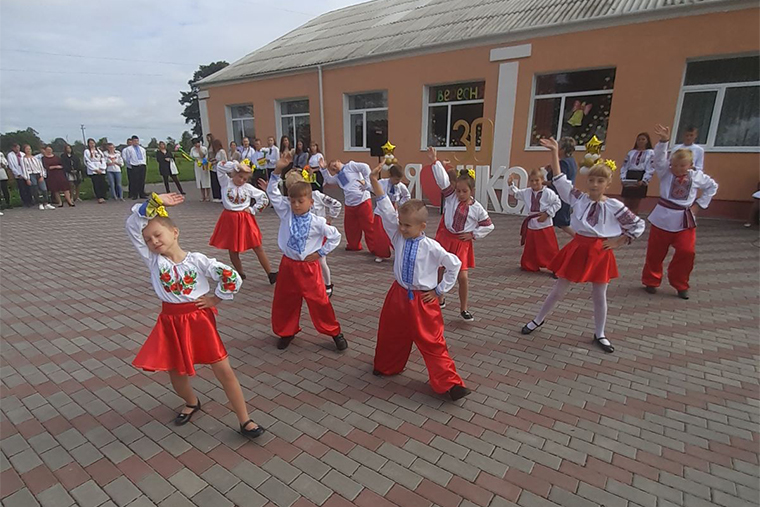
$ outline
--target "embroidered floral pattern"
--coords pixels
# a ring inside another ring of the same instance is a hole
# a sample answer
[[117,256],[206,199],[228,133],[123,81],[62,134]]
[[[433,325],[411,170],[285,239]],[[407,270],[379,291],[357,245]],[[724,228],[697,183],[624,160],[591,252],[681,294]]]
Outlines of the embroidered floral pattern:
[[233,204],[240,204],[246,202],[247,198],[245,196],[241,196],[239,189],[233,189],[231,185],[227,190],[226,196],[229,202]]
[[169,269],[164,268],[160,268],[160,280],[165,291],[177,295],[190,295],[197,283],[197,272],[193,270],[188,271],[181,277],[175,268],[176,277],[174,277]]
[[238,276],[237,272],[231,269],[224,267],[217,267],[216,271],[220,278],[221,282],[220,288],[221,292],[233,292],[236,290],[238,282]]
[[690,196],[692,185],[692,180],[691,175],[688,173],[681,177],[673,176],[670,188],[669,197],[672,200],[685,200]]

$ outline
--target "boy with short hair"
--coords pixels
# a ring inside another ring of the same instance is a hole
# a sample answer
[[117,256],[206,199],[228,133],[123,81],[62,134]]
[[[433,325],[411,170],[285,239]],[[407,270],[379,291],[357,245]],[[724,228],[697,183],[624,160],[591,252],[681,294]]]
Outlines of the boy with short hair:
[[[389,177],[380,179],[379,182],[384,192],[389,198],[395,209],[407,202],[411,197],[409,190],[402,181],[403,175],[403,170],[399,164],[392,164],[389,169]],[[371,252],[376,256],[375,261],[380,262],[391,257],[391,242],[383,227],[382,221],[379,216],[379,210],[375,208],[373,222],[374,250]]]
[[341,235],[335,227],[328,225],[325,219],[310,212],[313,202],[311,185],[302,181],[293,183],[288,189],[288,199],[283,197],[279,185],[281,172],[292,161],[292,155],[289,151],[279,159],[268,183],[260,182],[261,188],[266,189],[270,202],[280,219],[278,245],[283,253],[272,305],[272,329],[279,338],[278,349],[286,349],[300,329],[299,324],[302,300],[306,301],[312,321],[317,331],[332,337],[339,352],[348,347],[326,292],[319,258],[325,256],[340,244]]
[[[395,281],[387,294],[380,317],[373,373],[377,376],[398,374],[404,369],[411,351],[412,343],[416,344],[427,366],[431,386],[438,394],[447,393],[455,401],[468,395],[471,391],[465,387],[449,354],[443,334],[443,320],[438,298],[454,286],[462,262],[454,255],[448,252],[437,242],[424,235],[427,218],[427,209],[421,200],[409,200],[396,211],[378,179],[382,166],[378,166],[371,172],[371,184],[377,200],[377,208],[384,227],[397,252],[394,267]],[[438,282],[439,267],[444,269],[442,281]]]
[[698,171],[703,171],[704,159],[704,150],[702,147],[695,143],[698,136],[698,127],[689,125],[684,132],[684,142],[673,147],[672,153],[674,153],[681,149],[686,149],[692,152],[694,169]]

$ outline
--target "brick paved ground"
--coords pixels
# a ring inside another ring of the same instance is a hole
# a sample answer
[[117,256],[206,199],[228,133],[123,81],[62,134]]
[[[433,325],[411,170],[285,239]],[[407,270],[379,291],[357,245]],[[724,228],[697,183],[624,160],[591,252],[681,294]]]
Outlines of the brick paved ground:
[[[341,249],[329,257],[337,285],[333,302],[350,343],[349,351],[338,356],[330,340],[317,335],[310,323],[287,351],[277,351],[268,323],[272,289],[260,275],[252,253],[244,257],[250,277],[236,301],[221,308],[220,329],[256,420],[270,431],[252,443],[232,431],[236,421],[208,367],[202,367],[195,382],[205,411],[182,429],[169,424],[180,401],[169,388],[167,375],[138,372],[129,364],[154,323],[158,308],[143,266],[122,231],[128,203],[82,204],[76,208],[42,212],[14,210],[2,218],[2,243],[1,494],[3,506],[211,506],[400,506],[581,507],[749,506],[758,504],[758,248],[750,243],[758,235],[733,222],[702,222],[692,300],[678,300],[670,289],[653,298],[642,292],[638,280],[646,243],[643,239],[618,254],[622,277],[611,286],[608,330],[618,351],[608,356],[593,347],[587,289],[573,289],[541,331],[525,338],[518,333],[553,283],[547,275],[528,275],[518,271],[518,217],[495,216],[496,232],[477,245],[478,268],[473,271],[472,307],[477,321],[469,325],[459,320],[454,297],[445,311],[446,335],[457,366],[475,393],[455,405],[431,392],[420,356],[415,351],[406,373],[388,380],[371,376],[371,364],[379,307],[391,280],[390,266],[376,265],[368,254],[348,254]],[[191,201],[176,210],[184,248],[215,254],[206,244],[218,214],[217,206]],[[268,253],[276,262],[275,218],[270,209],[260,220]]]

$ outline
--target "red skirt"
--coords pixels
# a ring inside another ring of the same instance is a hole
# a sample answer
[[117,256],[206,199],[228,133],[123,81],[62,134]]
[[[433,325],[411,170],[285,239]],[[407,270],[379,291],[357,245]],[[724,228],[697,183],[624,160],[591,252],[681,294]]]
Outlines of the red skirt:
[[136,367],[149,371],[173,371],[181,375],[196,375],[194,364],[212,364],[224,359],[228,356],[216,327],[216,309],[198,309],[195,302],[175,304],[163,302],[161,312],[153,329],[132,363]]
[[48,170],[48,176],[46,182],[49,191],[57,193],[58,192],[62,192],[70,190],[70,185],[66,176],[65,172],[61,169],[57,169],[55,170]]
[[261,232],[253,215],[246,211],[233,211],[224,209],[218,220],[209,242],[210,245],[220,249],[228,250],[236,252],[242,252],[256,248],[262,244],[261,237]]
[[473,240],[464,241],[459,239],[455,234],[450,232],[446,227],[442,218],[434,240],[439,242],[444,249],[458,257],[462,264],[461,271],[465,271],[469,268],[475,267]]
[[604,238],[588,237],[576,234],[571,242],[561,249],[549,266],[549,269],[559,277],[577,283],[609,283],[610,280],[619,276],[614,254],[612,250],[603,250],[602,245]]

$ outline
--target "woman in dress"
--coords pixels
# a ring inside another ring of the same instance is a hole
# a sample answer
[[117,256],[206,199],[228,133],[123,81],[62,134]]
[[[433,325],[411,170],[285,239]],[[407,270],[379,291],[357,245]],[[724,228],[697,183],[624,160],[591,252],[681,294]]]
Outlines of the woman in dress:
[[620,177],[623,185],[621,195],[623,202],[634,214],[638,214],[641,199],[647,196],[647,186],[652,177],[654,170],[653,160],[654,154],[652,147],[650,136],[646,131],[638,134],[633,150],[629,151],[620,170]]
[[84,153],[84,159],[87,170],[87,174],[91,177],[94,192],[99,204],[104,203],[107,195],[108,187],[106,180],[106,158],[102,151],[96,147],[96,141],[91,138],[86,141],[88,146]]
[[174,182],[180,194],[185,195],[177,175],[172,173],[171,164],[175,159],[173,153],[167,150],[166,143],[162,141],[158,143],[158,148],[155,155],[157,160],[160,174],[162,176],[165,187],[166,193],[170,193],[169,182],[169,177]]
[[72,147],[70,145],[66,144],[63,152],[60,158],[65,173],[70,186],[70,190],[74,201],[81,201],[79,187],[83,179],[83,171],[81,162],[77,155],[73,153]]
[[190,152],[190,156],[194,159],[194,169],[197,188],[200,189],[201,195],[201,202],[206,202],[210,201],[209,192],[211,185],[211,179],[208,168],[208,151],[206,147],[202,146],[200,138],[193,138],[193,147]]
[[60,193],[63,193],[66,202],[70,207],[74,206],[71,197],[69,186],[62,162],[60,158],[54,154],[51,146],[46,146],[43,151],[42,163],[48,174],[47,181],[47,187],[53,198],[53,203],[59,207],[63,207],[64,204],[60,198]]

